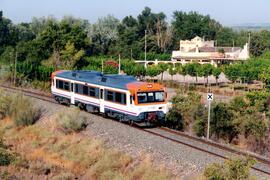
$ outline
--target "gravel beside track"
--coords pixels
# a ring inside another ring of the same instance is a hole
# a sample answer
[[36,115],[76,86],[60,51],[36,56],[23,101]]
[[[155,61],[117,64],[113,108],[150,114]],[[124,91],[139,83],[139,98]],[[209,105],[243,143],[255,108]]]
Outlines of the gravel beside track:
[[[185,179],[191,175],[196,174],[204,169],[206,165],[215,162],[222,162],[224,159],[220,157],[211,155],[211,154],[195,149],[186,145],[180,144],[167,139],[162,138],[136,128],[132,128],[129,126],[110,119],[105,119],[99,115],[91,114],[82,111],[81,113],[87,117],[89,125],[86,130],[82,132],[82,135],[94,137],[103,140],[108,147],[112,147],[127,153],[136,158],[146,154],[151,154],[152,157],[155,164],[159,165],[163,165],[174,173],[178,178]],[[42,107],[43,115],[40,121],[38,122],[41,126],[48,127],[53,123],[50,117],[56,114],[57,112],[67,108],[66,106],[56,104],[46,100],[36,99],[34,96],[33,99],[38,106]],[[163,133],[162,135],[189,143],[193,143],[193,145],[198,146],[200,145],[203,148],[211,149],[222,155],[232,156],[231,154],[198,142],[192,142],[189,140],[182,137],[171,134],[164,131],[159,133]],[[252,174],[258,176],[259,179],[265,178],[270,180],[270,177],[265,174],[256,172],[252,169]],[[155,128],[146,130],[155,132],[159,130]],[[269,167],[262,167],[269,171]],[[260,167],[260,164],[255,165]]]

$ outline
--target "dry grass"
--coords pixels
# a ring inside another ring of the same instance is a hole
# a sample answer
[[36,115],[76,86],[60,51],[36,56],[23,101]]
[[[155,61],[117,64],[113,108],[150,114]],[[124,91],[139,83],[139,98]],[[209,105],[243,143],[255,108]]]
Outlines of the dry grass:
[[78,108],[70,108],[72,109],[64,110],[62,111],[57,114],[55,119],[57,124],[58,124],[60,128],[62,128],[63,131],[67,133],[78,132],[86,128],[87,124],[86,121],[86,117],[82,116],[79,111]]
[[34,106],[33,102],[27,97],[26,97],[21,94],[7,94],[0,90],[0,119],[4,118],[9,117],[14,121],[16,126],[26,126],[34,124],[39,118],[41,114],[41,111],[39,107]]
[[[57,133],[47,130],[36,125],[18,128],[14,124],[14,122],[9,119],[5,119],[0,122],[0,130],[4,139],[6,144],[12,148],[11,150],[18,154],[30,163],[29,168],[31,172],[40,176],[49,172],[51,173],[50,178],[55,179],[74,179],[74,177],[78,177],[88,179],[170,179],[171,177],[164,169],[160,168],[161,169],[154,168],[152,162],[148,159],[141,161],[135,161],[129,156],[114,150],[106,148],[101,141],[88,137],[86,138],[77,133],[69,134],[58,132]],[[17,163],[25,165],[18,165],[24,167],[26,167],[25,163]]]

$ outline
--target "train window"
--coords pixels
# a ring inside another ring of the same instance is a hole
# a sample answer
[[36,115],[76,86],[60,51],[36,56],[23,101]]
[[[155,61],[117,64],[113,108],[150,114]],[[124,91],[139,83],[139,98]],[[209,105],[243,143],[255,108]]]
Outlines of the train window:
[[145,93],[139,93],[137,94],[138,100],[138,102],[141,103],[146,103],[147,101],[147,94]]
[[122,94],[118,92],[115,92],[115,102],[120,103],[122,103]]
[[96,88],[90,87],[89,88],[89,95],[93,97],[96,97]]
[[71,83],[67,82],[64,82],[63,89],[69,91],[70,89],[70,85],[69,84]]
[[78,93],[78,84],[75,84],[75,93]]
[[107,91],[107,93],[106,100],[111,101],[113,101],[114,97],[114,92],[110,91]]
[[83,95],[88,95],[88,86],[83,86]]
[[154,93],[148,93],[148,98],[147,96],[148,102],[154,102],[155,101],[154,97]]
[[146,92],[138,93],[137,95],[138,99],[138,103],[145,103],[160,102],[164,102],[165,100],[165,93],[162,91],[159,91],[155,92]]
[[59,89],[63,89],[63,81],[59,80],[57,80],[57,88]]
[[158,102],[163,102],[164,100],[164,93],[162,92],[156,92],[155,95],[155,100]]

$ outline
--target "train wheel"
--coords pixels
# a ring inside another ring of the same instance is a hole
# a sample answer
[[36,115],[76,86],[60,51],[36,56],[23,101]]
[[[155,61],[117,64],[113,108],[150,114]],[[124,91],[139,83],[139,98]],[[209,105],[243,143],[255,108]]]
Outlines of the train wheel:
[[104,118],[108,118],[108,114],[105,112],[103,113],[102,114],[103,119]]
[[134,123],[134,121],[130,120],[129,123],[132,127]]
[[85,110],[85,105],[81,103],[78,103],[78,108],[79,106],[80,110]]

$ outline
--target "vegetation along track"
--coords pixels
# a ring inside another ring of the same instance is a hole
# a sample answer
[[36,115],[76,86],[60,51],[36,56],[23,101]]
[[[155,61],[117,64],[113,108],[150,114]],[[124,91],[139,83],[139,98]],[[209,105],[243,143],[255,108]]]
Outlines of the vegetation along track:
[[[181,144],[216,157],[223,159],[227,159],[229,158],[228,154],[232,155],[249,156],[255,158],[258,162],[252,169],[261,173],[268,175],[270,175],[270,160],[265,158],[261,156],[250,152],[246,152],[241,150],[223,145],[197,137],[188,135],[188,134],[170,129],[164,127],[150,128],[141,128],[137,126],[131,126],[137,129],[168,140],[172,141],[176,143]],[[27,96],[52,103],[57,104],[51,96],[27,90],[20,88],[13,87],[2,85],[0,85],[3,89],[8,90],[11,92],[20,92]]]

